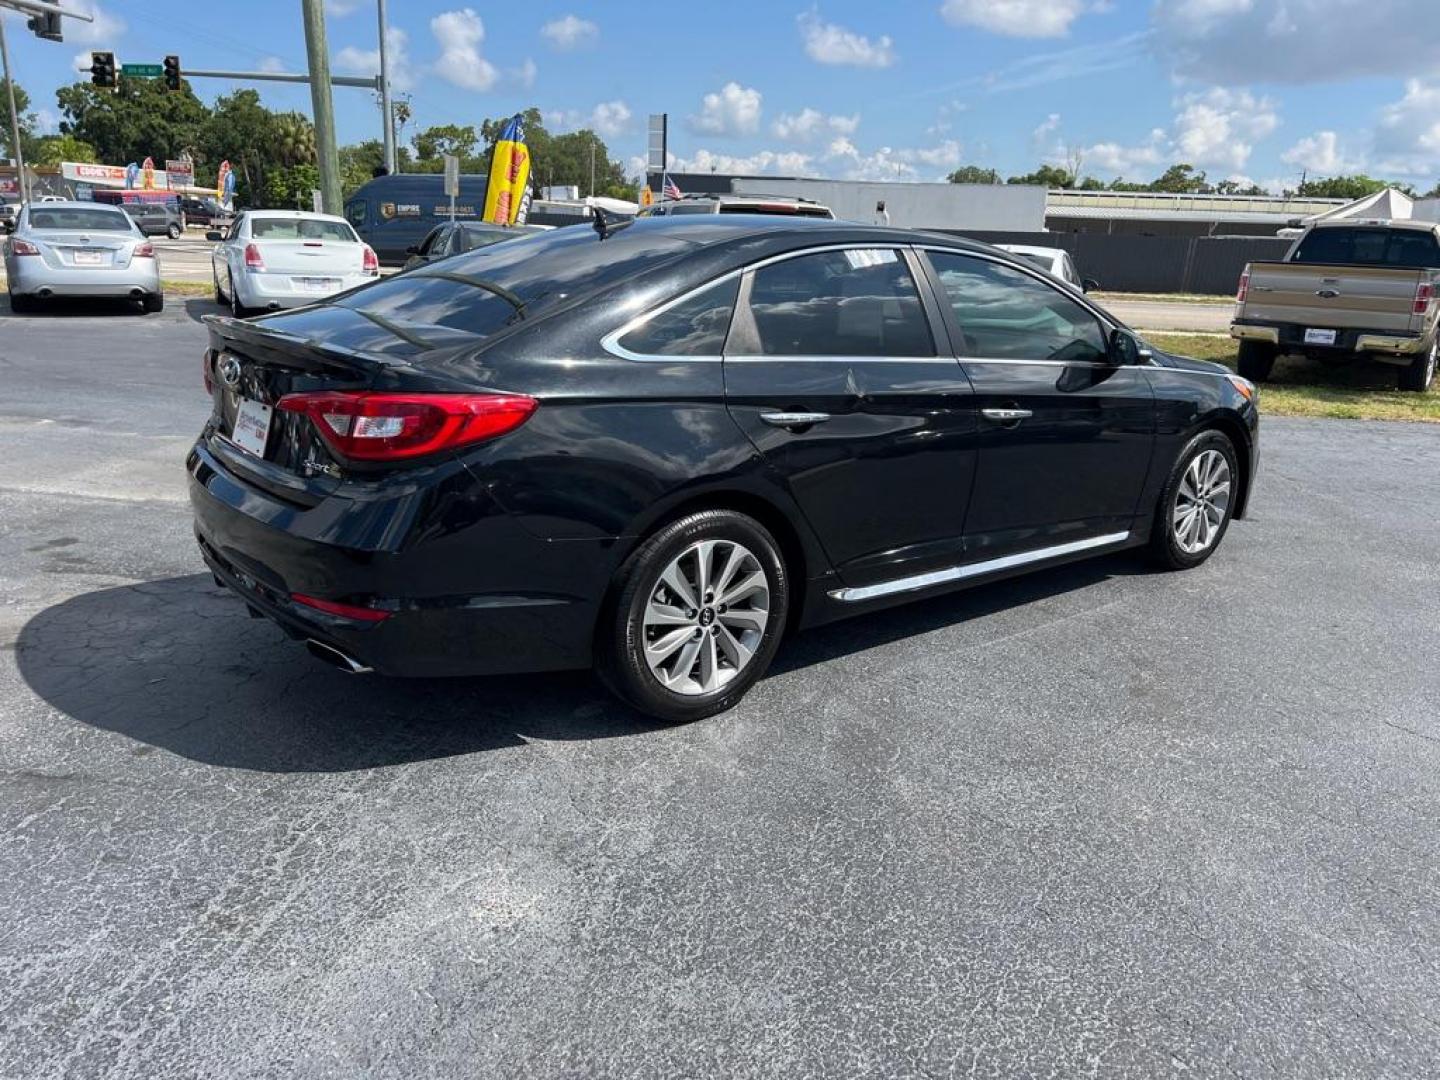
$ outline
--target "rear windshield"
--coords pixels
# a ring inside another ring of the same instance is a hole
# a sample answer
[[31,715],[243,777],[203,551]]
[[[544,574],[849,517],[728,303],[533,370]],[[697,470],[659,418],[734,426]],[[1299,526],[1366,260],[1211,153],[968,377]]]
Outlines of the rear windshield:
[[1021,252],[1011,252],[1016,256],[1042,268],[1047,271],[1050,271],[1053,265],[1053,260],[1050,256],[1042,255],[1037,253]]
[[1366,228],[1319,228],[1313,230],[1303,239],[1290,261],[1297,263],[1366,265],[1416,269],[1440,267],[1440,248],[1431,232],[1404,229]]
[[602,241],[589,225],[572,225],[552,230],[516,243],[499,243],[449,258],[430,267],[407,271],[331,301],[403,326],[440,326],[484,337],[555,302],[615,284],[693,248],[689,244],[669,236],[625,229]]
[[307,219],[255,217],[251,219],[251,236],[255,239],[290,240],[314,240],[342,242],[355,242],[357,238],[350,226],[342,222]]
[[32,229],[76,230],[91,232],[102,231],[133,232],[133,227],[129,217],[119,211],[84,208],[37,207],[30,212],[29,224]]

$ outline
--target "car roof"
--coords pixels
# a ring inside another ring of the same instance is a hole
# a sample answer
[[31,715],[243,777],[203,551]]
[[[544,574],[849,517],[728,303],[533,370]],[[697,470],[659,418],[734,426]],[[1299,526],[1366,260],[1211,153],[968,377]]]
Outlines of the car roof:
[[1321,229],[1347,227],[1352,228],[1385,228],[1406,229],[1418,231],[1433,231],[1438,227],[1436,222],[1414,219],[1386,219],[1340,218],[1313,222],[1312,229]]
[[42,202],[38,200],[26,205],[36,207],[45,206],[47,210],[62,209],[96,209],[104,211],[123,212],[119,205],[77,200],[52,200]]

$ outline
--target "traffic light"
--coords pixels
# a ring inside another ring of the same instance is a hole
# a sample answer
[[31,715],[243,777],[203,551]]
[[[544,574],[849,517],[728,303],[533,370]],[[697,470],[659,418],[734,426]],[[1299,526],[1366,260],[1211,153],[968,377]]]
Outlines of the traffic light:
[[27,23],[27,27],[40,38],[58,42],[63,41],[63,31],[61,21],[61,16],[57,13],[43,13],[32,16]]
[[167,91],[176,92],[181,89],[181,73],[180,58],[176,55],[167,55],[163,62],[163,78]]
[[92,77],[92,84],[97,87],[114,89],[117,85],[115,57],[113,52],[91,52],[92,62],[90,69]]

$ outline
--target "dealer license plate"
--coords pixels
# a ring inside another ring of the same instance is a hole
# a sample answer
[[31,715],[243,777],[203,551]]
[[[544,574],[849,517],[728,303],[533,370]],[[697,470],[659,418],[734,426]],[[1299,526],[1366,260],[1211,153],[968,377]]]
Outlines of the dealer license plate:
[[105,261],[105,253],[98,251],[75,251],[73,254],[73,261],[75,265],[103,265]]
[[296,279],[301,288],[305,291],[315,293],[329,292],[337,288],[339,283],[337,279],[329,278],[303,277]]
[[242,449],[259,457],[264,457],[272,411],[271,406],[249,399],[243,399],[239,404],[230,440]]
[[1324,329],[1306,328],[1304,335],[1304,343],[1316,345],[1334,345],[1337,337],[1337,331],[1333,329]]

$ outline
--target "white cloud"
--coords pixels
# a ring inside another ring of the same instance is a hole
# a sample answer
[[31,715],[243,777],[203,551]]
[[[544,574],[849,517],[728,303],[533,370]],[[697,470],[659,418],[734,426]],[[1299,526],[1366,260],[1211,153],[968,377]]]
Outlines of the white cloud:
[[[812,156],[803,153],[763,150],[747,156],[737,156],[714,153],[706,149],[699,149],[691,159],[670,155],[668,168],[674,172],[706,173],[715,172],[746,174],[768,173],[790,175],[807,175],[811,173]],[[632,166],[638,163],[643,173],[644,161],[636,157],[632,162]]]
[[698,133],[726,136],[754,134],[759,129],[762,95],[757,89],[741,87],[737,82],[730,81],[720,91],[704,95],[701,112],[688,118],[692,130]]
[[1180,111],[1175,118],[1174,149],[1180,159],[1195,165],[1218,165],[1234,170],[1243,169],[1251,154],[1254,140],[1263,139],[1274,132],[1280,122],[1273,102],[1264,98],[1257,99],[1247,90],[1233,90],[1217,87],[1203,93],[1187,94],[1176,103]]
[[463,89],[482,91],[490,90],[498,80],[499,74],[495,66],[480,54],[485,35],[484,23],[472,8],[465,8],[439,14],[430,20],[430,29],[443,51],[434,66],[435,71],[445,80]]
[[773,123],[771,129],[776,137],[787,141],[808,142],[821,135],[830,134],[850,135],[856,133],[859,123],[860,116],[827,115],[807,106],[797,114],[782,113]]
[[521,66],[517,69],[512,70],[507,73],[514,82],[527,89],[534,87],[538,72],[537,66],[533,59],[527,57]]
[[954,26],[972,26],[1002,35],[1022,37],[1055,37],[1067,35],[1072,23],[1088,8],[1083,0],[945,0],[941,8],[942,17]]
[[583,19],[573,14],[568,14],[562,17],[548,21],[542,27],[540,33],[555,48],[562,51],[569,51],[593,44],[599,37],[599,27],[595,22]]
[[1082,173],[1097,171],[1132,177],[1152,171],[1165,160],[1166,132],[1158,128],[1151,131],[1147,140],[1137,144],[1127,145],[1113,141],[1100,142],[1078,148]]
[[[408,35],[404,30],[391,25],[387,30],[387,55],[390,71],[390,81],[392,89],[402,91],[410,89],[415,83],[408,52]],[[379,49],[362,49],[352,46],[346,46],[333,56],[332,65],[335,70],[348,74],[364,76],[374,76],[380,71]]]
[[1440,84],[1414,79],[1407,81],[1403,98],[1382,108],[1374,132],[1375,152],[1381,158],[1376,171],[1428,176],[1440,170]]
[[806,53],[812,59],[822,64],[883,68],[891,66],[896,58],[891,37],[883,35],[874,40],[835,24],[825,22],[815,7],[797,17]]
[[[831,141],[824,158],[838,168],[840,178],[850,180],[881,180],[914,181],[925,179],[942,179],[945,174],[959,166],[962,155],[961,144],[955,140],[945,140],[933,147],[901,148],[882,147],[870,153],[863,152],[848,138],[841,136]],[[921,166],[925,167],[923,176]]]
[[1279,156],[1282,161],[1322,176],[1331,176],[1357,171],[1361,168],[1361,162],[1349,160],[1341,146],[1337,132],[1327,130],[1317,132],[1300,140]]
[[[1268,83],[1332,82],[1367,75],[1417,75],[1440,71],[1440,52],[1434,48],[1434,34],[1426,35],[1437,14],[1436,0],[1156,0],[1151,13],[1159,50],[1179,76],[1204,83],[1225,84],[1263,79]],[[1401,34],[1414,27],[1414,40],[1402,44],[1392,35],[1375,39],[1379,27]]]
[[[273,56],[269,56],[262,59],[257,66],[257,70],[267,73],[283,73],[288,71],[287,65],[283,59]],[[378,67],[378,54],[377,56],[377,69]]]
[[1038,147],[1049,147],[1057,137],[1060,125],[1061,117],[1059,113],[1050,113],[1045,120],[1032,131],[1032,144]]
[[[92,0],[80,0],[67,6],[79,12],[93,16],[93,22],[86,23],[76,19],[62,18],[64,32],[67,42],[84,45],[113,46],[128,28],[124,19],[110,13]],[[84,66],[88,69],[90,61],[87,53]]]
[[598,103],[591,112],[590,126],[599,134],[609,138],[623,133],[628,127],[633,115],[631,110],[623,100]]
[[324,7],[327,14],[331,16],[340,17],[348,16],[358,9],[360,0],[325,0]]

